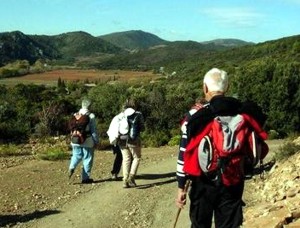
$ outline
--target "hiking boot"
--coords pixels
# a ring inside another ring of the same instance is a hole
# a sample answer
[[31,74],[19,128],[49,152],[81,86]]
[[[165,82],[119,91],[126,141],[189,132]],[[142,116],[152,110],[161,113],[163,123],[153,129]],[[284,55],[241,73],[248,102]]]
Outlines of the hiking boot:
[[130,175],[127,182],[129,183],[127,184],[131,187],[136,187],[137,185],[134,178],[134,175]]
[[70,169],[68,174],[69,180],[71,178],[74,173],[74,169]]
[[85,184],[89,184],[94,182],[94,180],[89,178],[88,179],[82,180],[82,182],[80,183]]
[[129,188],[130,187],[127,180],[123,181],[123,188]]
[[112,174],[112,175],[111,179],[116,181],[118,178],[117,174]]

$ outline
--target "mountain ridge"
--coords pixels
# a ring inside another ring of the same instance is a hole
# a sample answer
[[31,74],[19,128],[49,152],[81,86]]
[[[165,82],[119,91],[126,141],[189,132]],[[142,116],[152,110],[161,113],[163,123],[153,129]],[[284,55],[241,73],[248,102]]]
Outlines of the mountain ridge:
[[[204,43],[193,41],[166,41],[155,35],[141,30],[131,30],[129,31],[113,33],[96,37],[84,31],[78,31],[63,33],[56,35],[29,35],[25,34],[20,31],[4,32],[0,33],[0,66],[19,59],[25,59],[32,63],[38,59],[48,59],[52,60],[59,59],[71,59],[84,56],[93,57],[106,54],[119,55],[138,51],[158,48],[181,43],[181,45],[187,44],[188,45],[192,42],[201,49],[207,45],[211,47],[215,50],[221,49],[225,47],[236,47],[250,44],[245,41],[239,41],[235,40],[231,44],[230,40],[220,39],[218,43],[214,41]],[[18,39],[15,38],[17,35]]]
[[97,36],[113,44],[122,48],[130,50],[139,49],[146,49],[154,46],[166,44],[170,42],[162,39],[159,37],[153,34],[139,30],[132,30],[128,31],[120,32],[105,34],[107,35]]

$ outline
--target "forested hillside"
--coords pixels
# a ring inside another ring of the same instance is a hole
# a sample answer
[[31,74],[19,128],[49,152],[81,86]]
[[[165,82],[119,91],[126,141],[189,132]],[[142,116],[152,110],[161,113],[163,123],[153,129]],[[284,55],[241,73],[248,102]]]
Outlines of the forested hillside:
[[[24,60],[28,61],[32,64],[36,61],[46,62],[53,65],[75,65],[79,63],[82,65],[81,60],[84,57],[93,62],[96,60],[101,66],[101,62],[109,57],[119,56],[121,54],[126,54],[130,59],[130,53],[154,48],[172,44],[171,49],[174,48],[173,42],[166,41],[153,34],[141,31],[128,31],[104,35],[103,36],[95,37],[83,31],[65,33],[51,36],[41,35],[28,35],[18,31],[6,32],[0,33],[0,67],[17,60]],[[216,50],[228,47],[235,47],[247,45],[248,43],[243,41],[230,39],[226,39],[222,40],[202,43],[193,42],[201,48],[208,46],[210,50]],[[184,46],[186,44],[190,46],[189,42],[182,41],[180,46]],[[159,55],[159,50],[155,55]],[[148,55],[145,53],[141,55]]]
[[74,64],[76,58],[89,56],[94,57],[104,54],[117,54],[122,52],[122,49],[100,38],[95,37],[85,32],[71,32],[53,36],[39,35],[26,35],[19,31],[11,32],[0,33],[0,42],[1,46],[0,51],[0,66],[18,60],[26,60],[32,63],[39,60],[50,62],[54,61],[54,64],[60,63],[58,61],[69,64]]
[[147,33],[140,30],[134,30],[132,31],[121,32],[104,35],[99,37],[123,49],[130,50],[142,49],[146,49],[160,45],[163,45],[169,43],[169,42],[162,39],[157,36],[150,33]]
[[[116,69],[149,70],[161,75],[160,80],[150,81],[130,82],[108,81],[96,82],[96,86],[92,88],[85,87],[83,82],[61,83],[54,87],[21,84],[9,89],[4,85],[0,87],[0,100],[1,104],[0,113],[0,137],[3,142],[16,142],[25,141],[32,137],[43,137],[51,135],[67,134],[66,121],[69,115],[78,109],[82,97],[87,96],[93,101],[92,109],[97,117],[99,130],[105,144],[107,128],[112,117],[119,112],[123,102],[130,96],[138,100],[139,108],[143,113],[146,121],[146,130],[143,134],[145,146],[157,146],[178,143],[179,123],[183,115],[194,102],[197,97],[202,96],[202,79],[206,71],[213,67],[222,68],[230,74],[232,83],[230,87],[229,95],[237,96],[242,100],[253,100],[263,107],[264,112],[269,116],[265,127],[273,138],[284,137],[291,134],[299,134],[300,127],[300,35],[257,44],[232,48],[217,46],[213,44],[203,44],[191,41],[187,42],[172,42],[160,47],[143,50],[134,53],[118,52],[118,48],[114,49],[112,56],[102,59],[88,57],[94,61],[81,62],[83,67],[92,67],[100,69]],[[26,60],[19,61],[16,67],[21,67],[23,74],[29,73],[33,66]],[[70,37],[64,36],[64,43],[78,43],[71,33]],[[53,46],[51,42],[40,41],[45,38],[39,37],[39,42],[48,47]],[[13,64],[10,68],[0,67],[0,73],[11,71]],[[85,46],[77,46],[80,53],[84,53]],[[80,37],[92,38],[87,34],[76,34]],[[72,53],[72,50],[64,49],[65,53]],[[46,67],[53,67],[49,61]],[[61,51],[65,46],[58,46]],[[39,63],[42,71],[44,65]]]

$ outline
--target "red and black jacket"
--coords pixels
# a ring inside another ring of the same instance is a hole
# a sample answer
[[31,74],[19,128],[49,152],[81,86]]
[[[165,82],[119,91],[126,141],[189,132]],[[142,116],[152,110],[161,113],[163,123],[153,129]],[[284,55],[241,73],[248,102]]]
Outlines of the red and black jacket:
[[218,96],[214,96],[211,100],[209,104],[204,106],[192,115],[188,114],[185,119],[186,131],[182,133],[179,150],[177,165],[177,173],[178,187],[183,188],[185,184],[187,178],[183,169],[184,165],[184,155],[187,146],[192,139],[198,136],[203,132],[205,132],[205,129],[213,119],[217,116],[233,116],[239,114],[244,114],[249,117],[250,121],[254,120],[253,121],[255,126],[260,129],[264,124],[266,120],[266,116],[258,105],[252,102],[242,102],[237,99],[232,97]]

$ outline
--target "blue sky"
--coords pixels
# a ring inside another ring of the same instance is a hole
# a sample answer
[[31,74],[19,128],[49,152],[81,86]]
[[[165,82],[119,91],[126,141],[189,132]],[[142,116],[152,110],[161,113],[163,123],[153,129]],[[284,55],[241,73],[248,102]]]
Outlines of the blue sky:
[[8,32],[18,30],[26,34],[49,35],[56,35],[67,32],[84,31],[96,36],[131,30],[142,30],[156,35],[163,39],[170,41],[184,41],[191,40],[201,42],[221,38],[235,38],[257,43],[300,34],[300,0],[176,0],[0,0],[0,32]]

